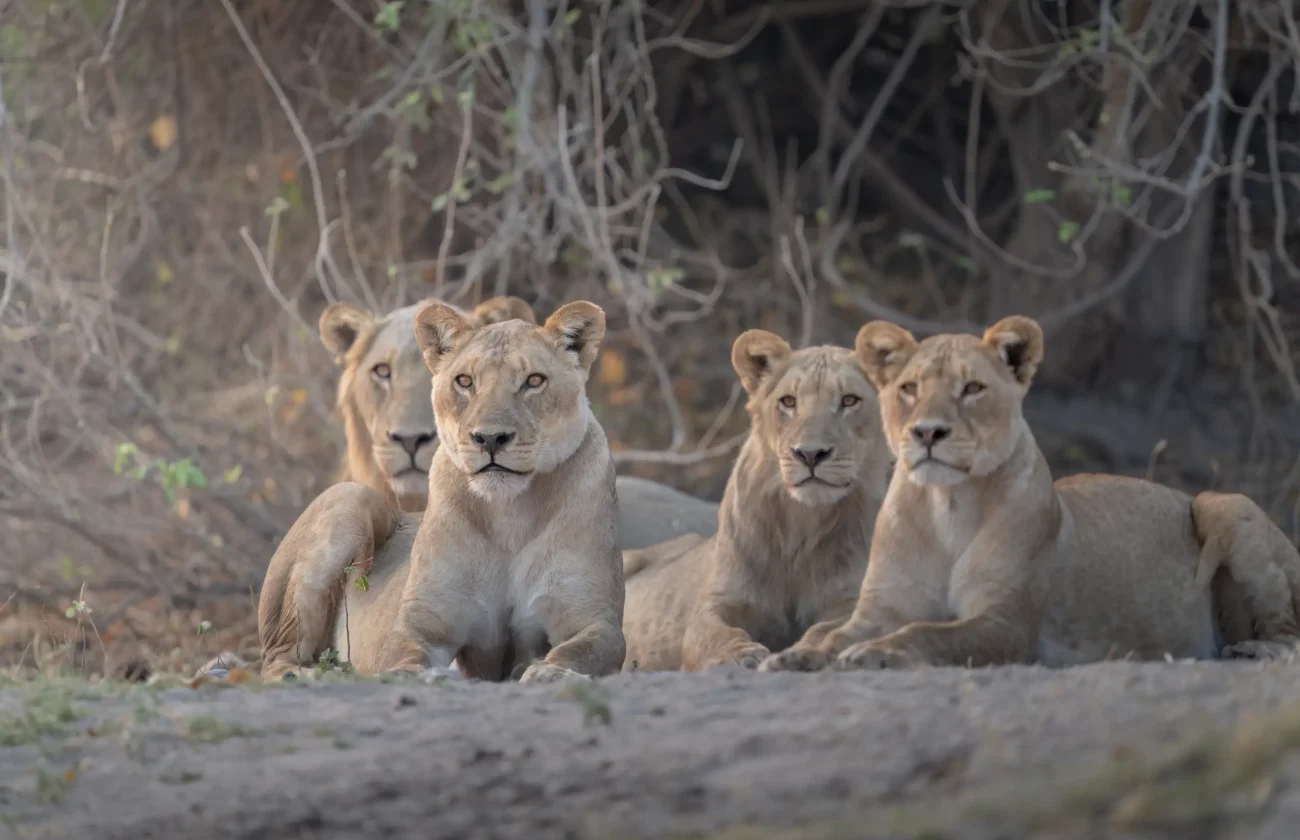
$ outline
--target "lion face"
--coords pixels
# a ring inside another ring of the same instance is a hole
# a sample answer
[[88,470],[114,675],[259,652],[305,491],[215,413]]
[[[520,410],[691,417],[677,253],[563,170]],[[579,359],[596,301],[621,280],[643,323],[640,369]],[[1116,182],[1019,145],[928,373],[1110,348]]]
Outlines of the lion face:
[[867,373],[879,389],[886,438],[900,466],[915,484],[949,486],[991,473],[1009,458],[1022,432],[1022,402],[1044,353],[1040,325],[1025,316],[1009,316],[986,330],[982,338],[968,335],[937,335],[918,343],[911,333],[891,323],[879,321],[864,325],[857,338],[858,353],[868,360]]
[[479,327],[445,304],[430,305],[417,314],[415,333],[433,380],[432,406],[445,450],[454,465],[467,475],[471,492],[488,500],[510,499],[526,489],[535,475],[552,471],[575,452],[586,434],[590,412],[584,385],[605,331],[605,315],[599,307],[581,300],[561,307],[542,327],[516,320]]
[[[416,313],[436,301],[426,300],[379,316],[344,302],[328,306],[320,318],[320,338],[343,368],[338,390],[338,405],[344,414],[352,472],[375,474],[406,509],[422,509],[427,492],[428,471],[439,438],[429,397],[428,372],[415,336]],[[513,318],[535,320],[531,308],[519,298],[492,298],[469,313],[454,309],[473,324],[485,324]],[[363,463],[371,469],[359,469]]]
[[843,499],[859,481],[865,464],[875,461],[880,438],[880,415],[878,399],[857,353],[842,348],[826,346],[793,351],[788,343],[773,333],[752,329],[735,340],[732,353],[733,364],[749,396],[748,407],[754,432],[778,463],[784,491],[801,504],[828,505]]

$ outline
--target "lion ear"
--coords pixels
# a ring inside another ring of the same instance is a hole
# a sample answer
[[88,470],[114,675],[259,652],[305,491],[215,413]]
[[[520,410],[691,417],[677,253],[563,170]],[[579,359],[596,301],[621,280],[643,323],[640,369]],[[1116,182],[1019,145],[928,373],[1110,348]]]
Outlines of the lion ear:
[[985,330],[983,342],[995,350],[1020,384],[1027,387],[1033,380],[1044,353],[1044,342],[1042,330],[1039,324],[1030,317],[1019,315],[1013,315],[1004,318]]
[[520,298],[512,296],[497,296],[489,299],[479,304],[473,311],[470,317],[474,325],[480,327],[515,319],[522,320],[530,324],[537,324],[536,316],[532,307],[526,302]]
[[898,376],[919,345],[912,333],[898,325],[885,321],[874,321],[866,324],[859,330],[855,342],[855,354],[863,365],[868,378],[877,390],[882,390]]
[[328,305],[319,318],[319,332],[322,343],[335,357],[337,363],[342,364],[343,358],[352,347],[363,330],[376,320],[372,313],[348,303],[338,302]]
[[549,317],[542,329],[552,337],[561,351],[574,353],[585,373],[589,372],[606,331],[606,315],[601,307],[586,301],[574,301],[563,306]]
[[754,394],[778,365],[788,360],[793,351],[787,341],[775,334],[764,330],[752,329],[741,334],[733,343],[732,354],[732,364],[747,393]]
[[417,314],[415,320],[415,336],[425,362],[431,373],[435,373],[445,356],[464,344],[476,329],[459,311],[444,303],[435,303],[421,309]]

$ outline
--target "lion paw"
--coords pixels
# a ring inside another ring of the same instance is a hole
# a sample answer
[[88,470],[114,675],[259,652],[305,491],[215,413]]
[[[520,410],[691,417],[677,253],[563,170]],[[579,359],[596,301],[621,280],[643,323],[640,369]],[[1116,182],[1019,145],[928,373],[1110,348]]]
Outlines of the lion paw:
[[1224,647],[1221,653],[1222,658],[1229,659],[1250,659],[1260,661],[1290,661],[1300,655],[1300,650],[1295,643],[1279,641],[1251,640]]
[[465,678],[463,674],[454,664],[449,667],[428,667],[418,672],[417,678],[420,682],[432,685],[440,682],[444,680],[460,680]]
[[542,661],[533,663],[523,673],[520,678],[520,683],[537,683],[541,684],[557,682],[567,680],[579,680],[590,681],[591,677],[564,667]]
[[758,665],[758,670],[764,672],[791,671],[808,672],[821,670],[829,666],[834,660],[834,656],[814,648],[790,648],[767,657]]
[[904,652],[878,646],[870,641],[852,646],[843,651],[835,661],[833,666],[837,670],[863,670],[906,669],[914,666],[915,662]]
[[734,665],[749,670],[756,670],[765,659],[771,655],[771,651],[761,644],[753,643],[737,649],[724,658],[720,659],[717,664],[724,665]]

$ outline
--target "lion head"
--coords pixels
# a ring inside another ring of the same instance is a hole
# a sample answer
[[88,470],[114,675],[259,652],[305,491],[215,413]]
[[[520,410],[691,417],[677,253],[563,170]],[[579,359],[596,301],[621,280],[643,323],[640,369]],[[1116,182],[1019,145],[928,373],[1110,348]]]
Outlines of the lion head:
[[432,407],[450,461],[467,475],[470,490],[484,499],[512,498],[525,490],[535,474],[549,473],[569,458],[583,441],[591,415],[585,389],[586,380],[605,332],[605,312],[595,305],[581,300],[561,307],[541,326],[516,320],[479,327],[453,307],[434,303],[417,313],[415,334],[433,380]]
[[846,496],[864,474],[863,465],[876,459],[879,444],[880,412],[876,394],[868,378],[860,353],[829,345],[794,351],[786,341],[773,333],[753,329],[739,336],[732,347],[732,363],[749,397],[747,407],[752,423],[752,430],[778,464],[784,489],[796,501],[809,505],[833,504]]
[[[435,301],[427,300],[379,316],[347,303],[332,303],[321,315],[319,325],[321,340],[342,368],[336,400],[344,420],[347,449],[342,478],[358,481],[375,488],[404,510],[419,511],[426,505],[428,472],[438,436],[429,396],[429,379],[415,335],[415,315]],[[469,314],[443,303],[475,326],[518,318],[531,323],[536,319],[529,304],[515,297],[496,297],[482,303]]]
[[905,329],[882,320],[864,325],[857,339],[857,354],[867,360],[866,371],[879,391],[886,437],[899,465],[915,484],[951,486],[970,478],[989,475],[1010,457],[1020,436],[1028,432],[1022,413],[1022,402],[1043,355],[1043,335],[1038,323],[1025,316],[1008,316],[987,329],[982,337],[960,334],[937,335],[919,342]]

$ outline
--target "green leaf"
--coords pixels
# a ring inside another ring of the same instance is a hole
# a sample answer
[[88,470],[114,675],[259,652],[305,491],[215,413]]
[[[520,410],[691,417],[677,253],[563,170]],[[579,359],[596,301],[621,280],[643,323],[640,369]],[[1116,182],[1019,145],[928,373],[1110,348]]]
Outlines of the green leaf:
[[679,268],[658,268],[650,270],[647,274],[647,284],[653,294],[657,296],[661,294],[667,289],[684,278],[685,272]]
[[148,466],[142,463],[138,464],[126,473],[127,477],[136,480],[143,479],[147,472]]
[[567,27],[571,27],[581,18],[581,9],[575,8],[568,11],[563,18],[564,25]]
[[431,211],[435,213],[441,212],[446,208],[449,198],[448,193],[443,193],[434,197],[431,203]]
[[1049,202],[1055,198],[1056,194],[1054,190],[1049,188],[1040,188],[1027,191],[1024,195],[1022,200],[1026,204],[1039,204]]
[[822,207],[818,207],[815,213],[815,221],[819,227],[826,227],[830,220],[829,209],[823,206]]
[[380,28],[389,31],[396,31],[400,24],[400,16],[404,3],[400,0],[392,0],[392,2],[386,2],[382,4],[375,18],[375,24]]
[[1060,225],[1058,229],[1058,240],[1063,244],[1068,244],[1076,237],[1080,229],[1080,225],[1076,222],[1069,220],[1065,220]]
[[1116,201],[1123,206],[1131,206],[1132,200],[1132,190],[1127,186],[1119,185],[1115,187],[1113,194]]
[[134,444],[127,442],[123,442],[116,445],[113,470],[115,474],[121,474],[123,470],[134,457],[137,453],[137,448]]
[[226,484],[234,484],[239,480],[242,474],[242,465],[238,464],[224,471],[223,479]]

